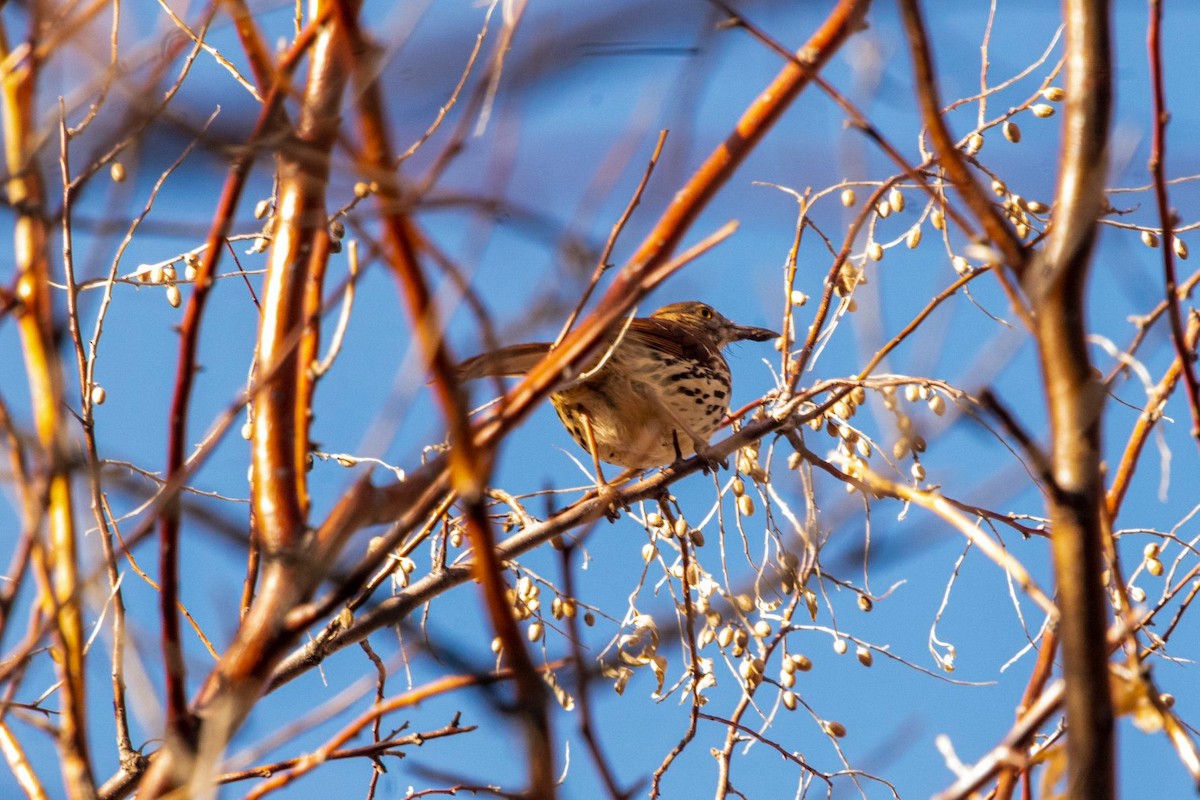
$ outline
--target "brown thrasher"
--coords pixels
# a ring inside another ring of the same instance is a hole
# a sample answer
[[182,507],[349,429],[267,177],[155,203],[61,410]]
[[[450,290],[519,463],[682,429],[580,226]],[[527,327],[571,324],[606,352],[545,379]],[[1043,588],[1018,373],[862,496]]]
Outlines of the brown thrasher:
[[[729,410],[731,373],[721,350],[730,343],[745,339],[762,341],[779,336],[770,329],[737,325],[703,303],[692,301],[666,305],[645,318],[634,318],[615,342],[599,352],[578,376],[550,395],[550,400],[571,435],[593,458],[636,470],[665,465],[695,453],[707,457],[709,439]],[[550,343],[517,344],[468,359],[458,367],[462,380],[524,374],[550,351]]]

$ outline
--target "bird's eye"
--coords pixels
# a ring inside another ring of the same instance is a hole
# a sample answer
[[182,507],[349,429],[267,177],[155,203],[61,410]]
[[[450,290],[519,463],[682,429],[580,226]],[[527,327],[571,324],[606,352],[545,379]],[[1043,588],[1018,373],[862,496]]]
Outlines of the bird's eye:
[[699,310],[700,316],[705,319],[711,319],[713,314],[712,309],[706,306],[701,306]]

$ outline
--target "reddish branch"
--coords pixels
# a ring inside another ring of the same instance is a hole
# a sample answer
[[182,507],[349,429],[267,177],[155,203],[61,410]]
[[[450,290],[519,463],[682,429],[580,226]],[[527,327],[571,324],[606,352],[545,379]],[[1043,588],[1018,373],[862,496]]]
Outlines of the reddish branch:
[[1161,0],[1150,0],[1147,45],[1149,56],[1153,104],[1152,146],[1149,164],[1162,233],[1161,247],[1167,308],[1173,342],[1181,367],[1181,372],[1193,422],[1191,434],[1200,445],[1200,389],[1195,370],[1195,351],[1187,345],[1180,306],[1175,261],[1175,216],[1169,204],[1165,168],[1166,146],[1166,126],[1169,119],[1169,113],[1166,106],[1161,46],[1162,8]]

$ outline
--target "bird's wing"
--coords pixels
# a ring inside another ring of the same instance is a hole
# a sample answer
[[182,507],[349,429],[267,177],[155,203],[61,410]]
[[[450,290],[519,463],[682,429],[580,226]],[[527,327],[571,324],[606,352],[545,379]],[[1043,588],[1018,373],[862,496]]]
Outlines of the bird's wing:
[[481,354],[461,362],[457,368],[459,380],[472,380],[488,376],[512,376],[523,375],[543,358],[549,352],[551,345],[543,342],[512,345],[490,352]]
[[689,350],[692,337],[681,337],[678,323],[652,318],[634,318],[625,334],[626,339],[640,342],[668,356],[679,359],[696,357]]

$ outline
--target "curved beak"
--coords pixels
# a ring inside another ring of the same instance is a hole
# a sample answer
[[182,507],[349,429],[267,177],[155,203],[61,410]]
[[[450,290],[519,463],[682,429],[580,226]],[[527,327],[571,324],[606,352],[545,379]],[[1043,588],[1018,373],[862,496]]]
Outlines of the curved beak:
[[780,334],[769,329],[750,326],[743,326],[739,325],[733,328],[731,340],[736,341],[742,340],[765,341],[771,339],[779,338]]

